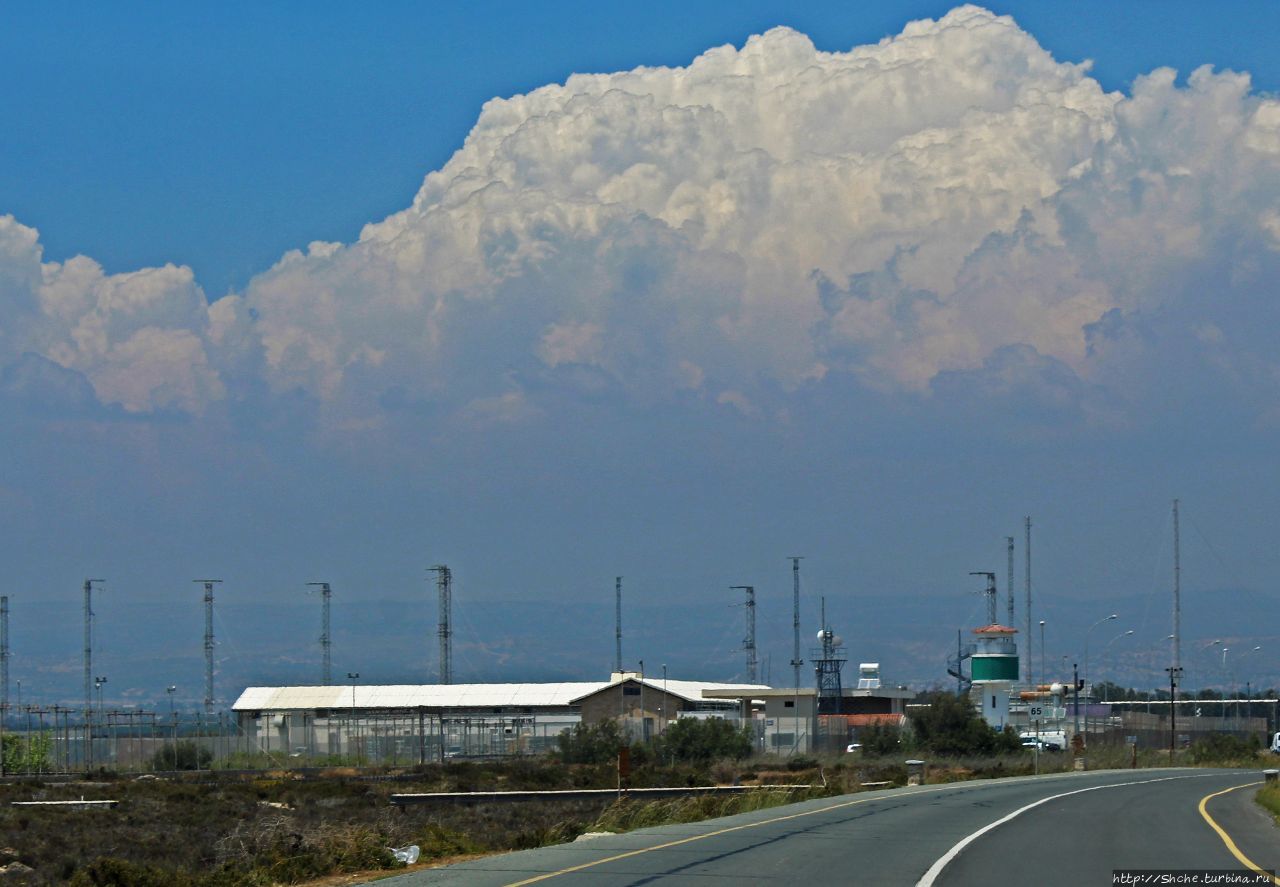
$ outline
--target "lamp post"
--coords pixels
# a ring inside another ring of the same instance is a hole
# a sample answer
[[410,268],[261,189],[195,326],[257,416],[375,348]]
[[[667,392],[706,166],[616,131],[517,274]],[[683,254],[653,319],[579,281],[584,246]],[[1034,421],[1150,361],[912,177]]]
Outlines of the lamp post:
[[641,738],[642,743],[648,739],[646,733],[646,725],[644,691],[644,664],[643,660],[638,660],[639,666],[640,700],[640,716]]
[[[105,729],[106,724],[103,710],[102,689],[102,685],[107,682],[106,676],[95,676],[94,683],[97,694],[97,699],[98,717],[103,723]],[[92,732],[90,729],[88,738],[90,750],[92,753]],[[104,735],[107,735],[104,728]]]
[[665,732],[665,726],[667,717],[666,704],[668,700],[667,691],[667,665],[662,663],[663,683],[663,697],[662,704],[660,708],[660,734]]
[[[1253,654],[1261,651],[1262,647],[1259,645],[1253,647],[1236,658],[1236,666],[1232,670],[1230,682],[1233,687],[1235,683],[1234,671],[1239,667],[1240,661]],[[1237,726],[1239,726],[1240,708],[1239,702],[1237,699],[1235,718]],[[1250,695],[1249,689],[1251,686],[1251,682],[1247,681],[1246,694],[1246,701],[1248,701]]]
[[177,754],[177,722],[174,695],[176,691],[176,685],[167,685],[166,692],[168,697],[171,716],[171,731],[173,747],[173,758],[176,770]]
[[1039,620],[1040,634],[1041,666],[1040,683],[1048,683],[1046,663],[1045,642],[1045,628],[1046,624],[1045,620]]
[[98,698],[98,708],[99,716],[104,715],[102,695],[102,685],[107,683],[107,677],[103,676],[97,676],[94,680]]
[[[348,740],[355,744],[353,734],[356,724],[356,686],[355,681],[359,679],[360,675],[358,672],[347,672],[348,679],[352,681],[351,725],[351,727],[348,731]],[[357,755],[357,765],[359,761],[359,757]]]
[[1089,636],[1093,629],[1104,623],[1118,619],[1118,615],[1113,613],[1099,620],[1093,624],[1086,630],[1085,641],[1084,671],[1083,676],[1086,686],[1089,687]]
[[[1104,648],[1104,666],[1108,649],[1113,643],[1121,638],[1134,635],[1134,630],[1127,630],[1110,639]],[[1104,682],[1104,696],[1103,701],[1106,702],[1106,691],[1108,682]]]

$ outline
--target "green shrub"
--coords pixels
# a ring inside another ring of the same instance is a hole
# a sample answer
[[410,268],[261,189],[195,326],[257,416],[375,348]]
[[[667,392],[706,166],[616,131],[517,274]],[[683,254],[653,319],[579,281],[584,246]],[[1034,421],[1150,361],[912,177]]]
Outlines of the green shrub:
[[928,707],[911,714],[912,725],[918,746],[940,756],[953,757],[1018,751],[1021,747],[1017,733],[1009,728],[1000,732],[993,730],[978,714],[968,699],[946,692],[934,692],[928,698]]
[[74,873],[69,880],[70,887],[189,887],[198,883],[190,876],[165,868],[132,862],[117,857],[100,857]]
[[680,718],[670,724],[658,741],[661,757],[666,760],[704,763],[723,758],[739,760],[748,757],[753,752],[753,744],[748,727],[737,728],[731,721],[719,718],[702,719]]
[[1249,760],[1255,757],[1260,746],[1257,736],[1239,737],[1231,734],[1213,733],[1203,738],[1197,739],[1190,748],[1190,757],[1194,764],[1207,764],[1230,763]]
[[8,773],[37,773],[50,770],[50,757],[53,745],[52,735],[47,731],[26,734],[26,737],[15,734],[7,734],[3,736],[3,744],[0,748],[0,753],[3,757],[4,771]]
[[617,759],[619,748],[624,745],[618,723],[613,720],[607,720],[596,724],[579,723],[561,732],[557,738],[558,748],[557,757],[563,763],[602,764]]
[[897,727],[886,725],[874,724],[862,728],[858,733],[858,739],[863,747],[862,751],[864,756],[878,756],[893,755],[900,751],[901,745],[901,730]]
[[190,740],[182,740],[175,743],[166,743],[151,759],[151,767],[156,770],[166,771],[185,770],[207,770],[214,756],[210,750]]
[[1266,785],[1257,792],[1255,799],[1259,804],[1269,811],[1276,820],[1280,823],[1280,787],[1273,783]]

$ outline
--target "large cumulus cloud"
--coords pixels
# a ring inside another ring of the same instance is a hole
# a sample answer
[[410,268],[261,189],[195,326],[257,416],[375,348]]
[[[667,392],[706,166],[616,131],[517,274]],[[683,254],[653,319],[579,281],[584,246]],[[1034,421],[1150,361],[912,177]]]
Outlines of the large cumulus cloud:
[[654,401],[687,397],[750,415],[777,415],[788,393],[841,373],[868,388],[926,398],[979,389],[993,397],[1048,398],[1051,414],[1099,417],[1140,398],[1189,347],[1203,366],[1254,391],[1261,412],[1276,411],[1263,380],[1279,375],[1265,329],[1277,311],[1266,283],[1280,268],[1280,103],[1251,93],[1247,75],[1198,70],[1181,86],[1167,69],[1137,79],[1131,96],[1103,92],[1084,65],[1057,62],[1010,19],[965,6],[939,20],[910,23],[901,35],[842,53],[820,52],[801,34],[784,28],[703,54],[688,66],[588,75],[486,105],[462,148],[425,182],[408,209],[366,227],[355,244],[317,243],[285,256],[241,293],[209,306],[187,269],[169,267],[111,276],[86,259],[41,265],[34,233],[11,220],[0,224],[0,280],[7,293],[1,363],[31,352],[86,377],[99,398],[134,411],[174,408],[196,413],[259,382],[279,394],[304,393],[338,421],[374,422],[386,412],[415,406],[489,422],[537,416],[548,393]]
[[[171,265],[109,276],[94,260],[79,255],[63,263],[44,263],[36,232],[8,215],[0,218],[0,365],[6,365],[11,389],[31,395],[32,387],[14,380],[62,379],[62,390],[78,390],[87,382],[100,404],[115,405],[130,413],[169,411],[199,413],[226,396],[226,387],[211,355],[210,335],[215,332],[215,317],[190,269]],[[58,372],[47,368],[37,373],[32,368],[50,363]]]

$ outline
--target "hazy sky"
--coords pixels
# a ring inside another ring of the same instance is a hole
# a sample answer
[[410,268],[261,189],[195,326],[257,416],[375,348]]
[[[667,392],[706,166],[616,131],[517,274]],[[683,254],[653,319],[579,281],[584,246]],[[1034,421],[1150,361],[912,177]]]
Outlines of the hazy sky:
[[790,660],[790,555],[803,555],[806,656],[821,596],[854,661],[880,658],[889,678],[938,679],[957,630],[981,618],[974,569],[1005,573],[1005,535],[1017,536],[1018,624],[1022,624],[1022,517],[1033,515],[1034,619],[1047,619],[1050,657],[1082,655],[1085,627],[1116,609],[1135,634],[1107,650],[1134,682],[1155,680],[1170,627],[1171,499],[1182,498],[1187,650],[1221,639],[1239,651],[1264,648],[1236,666],[1190,653],[1194,683],[1276,679],[1277,441],[1280,422],[1280,73],[1277,4],[1002,3],[988,9],[937,4],[649,4],[379,4],[375,9],[288,4],[30,6],[6,9],[0,47],[0,555],[13,616],[13,675],[35,694],[75,696],[80,666],[80,584],[89,575],[107,580],[97,606],[98,670],[143,698],[173,682],[198,699],[203,625],[195,577],[218,576],[219,693],[318,674],[319,605],[304,583],[334,583],[334,671],[359,670],[366,680],[430,681],[435,675],[435,600],[426,567],[443,561],[454,569],[459,679],[601,678],[613,663],[613,576],[627,577],[627,662],[667,663],[678,677],[741,678],[742,611],[728,585],[757,586],[763,659]]

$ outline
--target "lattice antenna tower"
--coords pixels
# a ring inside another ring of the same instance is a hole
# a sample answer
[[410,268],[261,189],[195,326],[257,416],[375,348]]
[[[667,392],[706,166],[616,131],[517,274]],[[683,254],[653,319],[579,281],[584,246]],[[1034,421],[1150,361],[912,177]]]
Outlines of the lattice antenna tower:
[[1015,615],[1014,610],[1014,536],[1006,537],[1007,551],[1007,626],[1013,628]]
[[322,686],[331,686],[331,633],[330,629],[331,601],[331,588],[329,582],[309,582],[308,586],[319,587],[322,601],[322,625],[321,634],[319,639],[322,651]]
[[746,654],[747,678],[749,683],[754,684],[758,682],[758,665],[756,641],[756,613],[755,590],[753,586],[731,586],[730,590],[741,590],[745,592],[746,598],[745,604],[746,634],[743,644],[743,648]]
[[825,595],[821,599],[821,627],[817,636],[821,647],[814,651],[819,714],[839,714],[842,694],[842,683],[841,672],[845,662],[842,642],[829,627],[825,617]]
[[214,585],[223,582],[219,579],[198,579],[192,581],[203,586],[203,598],[205,621],[204,640],[203,640],[205,659],[205,689],[204,706],[207,714],[211,714],[214,706],[214,646],[213,617]]
[[436,574],[439,612],[438,631],[440,658],[440,684],[452,684],[452,659],[451,640],[452,636],[451,619],[451,602],[452,572],[448,566],[440,564],[428,569]]
[[99,579],[85,579],[83,586],[84,649],[83,653],[84,687],[86,722],[93,708],[93,693],[94,685],[92,671],[92,619],[93,615],[92,606],[92,592],[94,583],[102,584],[103,580]]
[[9,660],[10,656],[9,633],[9,600],[8,595],[0,596],[0,695],[0,720],[7,716],[9,705]]

